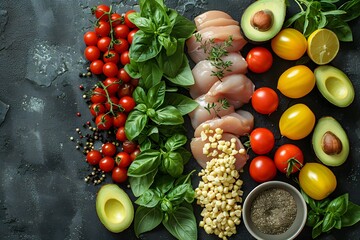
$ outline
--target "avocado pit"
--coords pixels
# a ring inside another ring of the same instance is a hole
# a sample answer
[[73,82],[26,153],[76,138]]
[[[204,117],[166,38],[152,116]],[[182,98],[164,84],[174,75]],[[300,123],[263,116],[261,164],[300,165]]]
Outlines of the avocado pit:
[[327,131],[323,136],[321,142],[322,142],[321,146],[323,150],[326,154],[331,155],[339,154],[342,150],[342,144],[340,139],[333,133],[329,131]]
[[265,10],[261,10],[255,13],[252,17],[250,21],[251,26],[257,30],[263,32],[267,31],[268,30],[272,27],[274,15],[273,15],[272,11],[271,11],[267,9]]

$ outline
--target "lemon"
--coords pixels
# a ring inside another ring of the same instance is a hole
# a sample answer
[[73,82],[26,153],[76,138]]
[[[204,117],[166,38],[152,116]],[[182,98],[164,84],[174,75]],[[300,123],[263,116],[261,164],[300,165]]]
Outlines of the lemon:
[[317,29],[309,36],[308,41],[308,46],[307,51],[308,55],[312,61],[319,65],[323,65],[328,63],[332,61],[336,56],[339,50],[339,41],[336,35],[333,31],[326,29]]

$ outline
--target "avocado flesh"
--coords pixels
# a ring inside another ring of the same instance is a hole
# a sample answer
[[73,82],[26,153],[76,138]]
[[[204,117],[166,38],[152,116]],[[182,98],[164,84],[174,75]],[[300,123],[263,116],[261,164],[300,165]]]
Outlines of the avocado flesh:
[[[349,154],[349,141],[346,133],[338,121],[332,117],[328,116],[327,117],[323,117],[319,119],[315,127],[312,138],[312,145],[315,153],[318,159],[324,164],[328,166],[339,166],[345,162]],[[341,151],[336,154],[328,154],[323,150],[322,145],[323,135],[328,132],[330,132],[336,136],[340,140],[341,144]]]
[[317,67],[314,71],[316,82],[317,87],[322,95],[331,103],[336,106],[341,107],[347,107],[353,102],[355,94],[354,88],[351,81],[344,72],[332,66],[327,65]]
[[115,184],[106,184],[100,188],[96,198],[96,208],[97,214],[100,220],[105,227],[110,231],[116,233],[122,232],[130,226],[133,220],[134,216],[134,210],[133,205],[130,199],[126,193],[120,188]]
[[[241,19],[241,29],[244,37],[250,41],[255,42],[259,42],[259,43],[267,41],[273,38],[281,29],[283,25],[285,19],[286,11],[286,7],[285,0],[258,0],[247,7],[243,13]],[[272,12],[273,17],[273,21],[272,25],[269,29],[265,31],[261,31],[252,26],[251,21],[253,15],[260,11],[267,11]]]

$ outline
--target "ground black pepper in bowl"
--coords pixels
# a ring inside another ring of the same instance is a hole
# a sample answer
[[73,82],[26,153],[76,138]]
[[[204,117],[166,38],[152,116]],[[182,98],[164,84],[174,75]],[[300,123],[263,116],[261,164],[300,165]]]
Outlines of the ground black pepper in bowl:
[[295,219],[297,213],[297,209],[295,200],[293,196],[287,191],[283,189],[279,188],[271,188],[260,193],[254,200],[251,206],[250,215],[252,221],[257,228],[263,233],[268,234],[275,235],[283,233],[288,230],[293,223]]

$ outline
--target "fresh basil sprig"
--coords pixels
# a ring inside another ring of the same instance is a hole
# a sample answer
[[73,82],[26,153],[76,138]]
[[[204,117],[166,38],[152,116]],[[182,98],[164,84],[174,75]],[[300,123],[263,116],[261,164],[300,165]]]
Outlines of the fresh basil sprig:
[[339,0],[319,0],[315,1],[305,0],[294,0],[298,5],[301,11],[291,17],[284,23],[284,27],[289,27],[292,25],[301,32],[307,37],[314,31],[321,28],[327,28],[331,30],[336,34],[340,41],[348,42],[353,40],[352,32],[350,27],[347,22],[355,19],[360,16],[360,0],[350,0],[338,7],[335,3],[339,2]]
[[140,206],[136,210],[134,223],[135,233],[137,237],[144,232],[150,231],[162,223],[171,234],[178,239],[183,240],[190,240],[197,239],[197,232],[196,221],[192,207],[190,203],[194,200],[195,193],[192,187],[190,177],[193,172],[186,175],[183,175],[176,179],[168,175],[164,175],[158,178],[152,185],[152,187],[147,190],[134,202]]
[[306,225],[312,227],[312,238],[314,239],[319,236],[323,232],[328,232],[334,228],[339,229],[353,225],[360,221],[360,206],[349,201],[349,197],[348,193],[342,195],[332,200],[328,199],[329,198],[319,201],[317,201],[309,197],[305,192],[301,191],[304,199],[311,209],[308,212],[307,220]]

